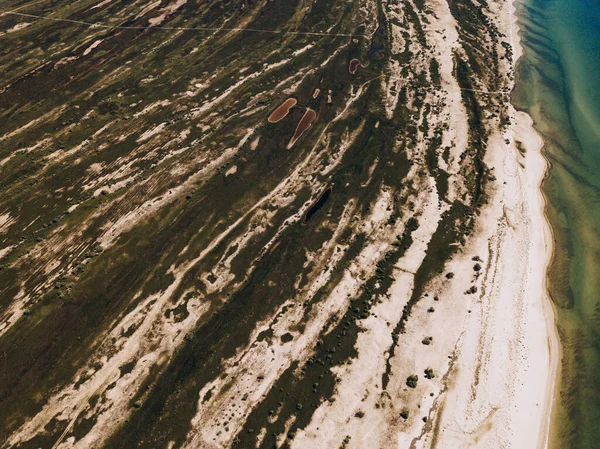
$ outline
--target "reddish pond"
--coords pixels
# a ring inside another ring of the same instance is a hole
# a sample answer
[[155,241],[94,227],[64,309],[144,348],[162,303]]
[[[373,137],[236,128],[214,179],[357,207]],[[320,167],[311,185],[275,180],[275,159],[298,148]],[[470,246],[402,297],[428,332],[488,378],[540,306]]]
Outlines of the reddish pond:
[[291,148],[301,135],[310,127],[312,122],[316,117],[317,115],[315,111],[309,108],[308,107],[305,113],[299,122],[296,128],[294,135],[288,144],[288,148]]
[[349,73],[351,74],[355,74],[356,71],[360,63],[361,62],[357,59],[355,58],[351,60],[349,64]]
[[282,119],[288,114],[290,109],[296,105],[297,100],[293,98],[290,98],[285,101],[276,109],[272,112],[267,121],[271,123],[276,123]]

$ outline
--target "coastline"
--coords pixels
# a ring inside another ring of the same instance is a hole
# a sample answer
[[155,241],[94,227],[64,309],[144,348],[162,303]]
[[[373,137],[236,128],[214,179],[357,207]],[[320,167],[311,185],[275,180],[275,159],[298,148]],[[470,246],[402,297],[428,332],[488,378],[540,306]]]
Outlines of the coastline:
[[[532,211],[537,210],[538,214],[532,214],[531,219],[534,228],[541,227],[542,231],[538,236],[535,245],[536,251],[543,261],[542,268],[541,303],[543,310],[547,332],[550,362],[546,385],[546,392],[543,410],[544,419],[540,428],[537,447],[541,449],[549,449],[550,440],[550,428],[553,415],[555,395],[559,383],[561,351],[560,341],[557,328],[555,307],[549,294],[548,283],[548,268],[551,263],[554,252],[553,237],[553,231],[546,212],[546,199],[543,192],[542,187],[550,169],[550,164],[543,154],[544,140],[535,128],[533,118],[524,111],[518,111],[514,106],[511,98],[511,109],[516,120],[512,126],[521,127],[521,137],[529,141],[528,149],[533,149],[527,156],[531,163],[526,170],[528,194]],[[511,43],[514,53],[514,72],[516,77],[518,64],[523,56],[523,50],[518,21],[516,0],[511,0],[508,8]],[[536,164],[535,170],[530,169],[532,164]],[[518,80],[514,79],[513,89]]]

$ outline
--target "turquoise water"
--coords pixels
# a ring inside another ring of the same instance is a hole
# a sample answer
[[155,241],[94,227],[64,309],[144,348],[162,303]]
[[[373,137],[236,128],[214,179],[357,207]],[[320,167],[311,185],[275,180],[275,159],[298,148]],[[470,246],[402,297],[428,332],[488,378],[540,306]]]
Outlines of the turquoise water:
[[549,270],[549,287],[552,298],[557,306],[558,324],[563,350],[559,382],[551,429],[551,448],[600,449],[600,0],[521,0],[518,11],[524,52],[518,71],[517,86],[513,100],[517,106],[531,114],[546,143],[544,154],[552,166],[543,187],[548,203],[547,211],[555,239],[555,255]]

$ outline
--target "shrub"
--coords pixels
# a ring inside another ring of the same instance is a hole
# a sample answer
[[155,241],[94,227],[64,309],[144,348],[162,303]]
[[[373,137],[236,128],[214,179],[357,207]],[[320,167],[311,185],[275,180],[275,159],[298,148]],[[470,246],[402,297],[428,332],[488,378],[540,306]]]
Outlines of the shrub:
[[416,375],[412,375],[408,377],[406,381],[406,385],[411,388],[416,388],[418,381],[418,376]]

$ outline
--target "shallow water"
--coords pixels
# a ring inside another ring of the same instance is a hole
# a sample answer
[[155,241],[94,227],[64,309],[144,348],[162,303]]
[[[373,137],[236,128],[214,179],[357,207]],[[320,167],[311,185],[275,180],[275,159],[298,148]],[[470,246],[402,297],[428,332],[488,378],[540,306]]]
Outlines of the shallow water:
[[550,448],[600,448],[600,0],[521,0],[518,10],[524,55],[520,62],[514,102],[533,116],[536,129],[542,134],[546,143],[544,154],[552,166],[543,188],[548,201],[548,214],[555,238],[555,255],[549,271],[549,288],[558,313],[558,324],[563,350],[561,372],[551,428]]

